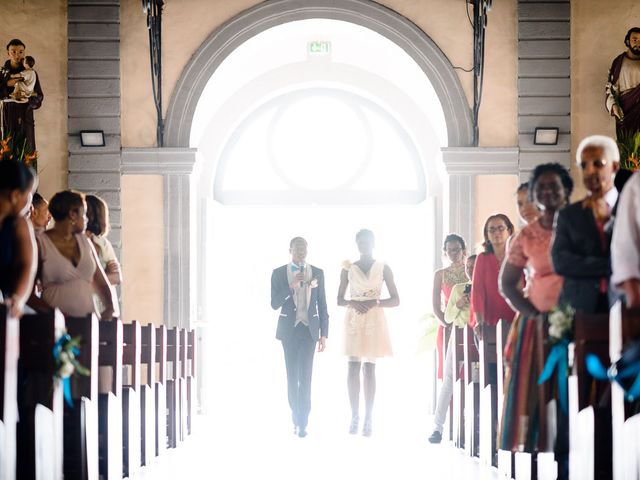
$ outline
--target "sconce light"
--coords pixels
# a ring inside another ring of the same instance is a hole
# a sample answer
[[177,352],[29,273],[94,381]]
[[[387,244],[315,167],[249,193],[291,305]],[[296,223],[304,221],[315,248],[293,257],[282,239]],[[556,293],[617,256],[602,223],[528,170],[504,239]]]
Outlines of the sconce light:
[[84,147],[104,147],[105,143],[104,132],[100,130],[86,130],[84,131],[80,131],[80,135],[81,145]]
[[534,145],[557,145],[558,142],[559,130],[557,127],[536,127],[534,135]]

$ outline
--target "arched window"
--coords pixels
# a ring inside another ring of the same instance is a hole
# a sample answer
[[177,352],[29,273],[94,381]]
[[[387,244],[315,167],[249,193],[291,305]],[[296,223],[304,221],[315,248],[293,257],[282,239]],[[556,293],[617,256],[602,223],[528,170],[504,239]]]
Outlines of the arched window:
[[[433,182],[439,183],[439,154],[447,139],[446,123],[437,95],[424,73],[404,50],[383,36],[364,27],[336,20],[314,19],[287,23],[261,32],[229,54],[205,87],[196,111],[192,128],[191,143],[205,158],[205,178],[213,184],[214,199],[224,204],[416,204],[425,199]],[[392,65],[379,62],[380,58],[391,59]]]

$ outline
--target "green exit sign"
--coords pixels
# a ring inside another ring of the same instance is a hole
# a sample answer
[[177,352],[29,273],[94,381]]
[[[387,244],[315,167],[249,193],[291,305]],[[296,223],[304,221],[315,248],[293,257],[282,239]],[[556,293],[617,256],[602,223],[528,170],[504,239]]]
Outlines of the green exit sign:
[[308,43],[308,53],[315,55],[328,55],[331,51],[331,42],[327,41],[312,41]]

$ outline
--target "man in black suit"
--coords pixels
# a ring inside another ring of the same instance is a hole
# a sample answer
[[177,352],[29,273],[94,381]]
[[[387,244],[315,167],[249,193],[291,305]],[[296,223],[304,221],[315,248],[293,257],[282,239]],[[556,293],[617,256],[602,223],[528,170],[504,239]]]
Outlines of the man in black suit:
[[577,161],[582,172],[583,182],[588,192],[585,198],[559,211],[556,218],[555,234],[551,254],[555,272],[565,278],[560,299],[560,304],[569,304],[575,309],[586,313],[609,312],[608,292],[609,278],[611,273],[610,258],[610,236],[605,227],[619,194],[614,186],[614,176],[618,169],[620,156],[617,145],[613,139],[603,136],[591,136],[581,142],[577,151]]
[[324,351],[328,334],[328,318],[323,271],[313,266],[305,264],[307,252],[307,241],[300,237],[294,237],[290,243],[291,263],[273,270],[271,281],[271,305],[274,310],[280,309],[276,336],[282,343],[284,351],[288,385],[288,399],[292,414],[294,433],[303,439],[307,434],[306,429],[310,410],[311,384],[313,360],[316,343],[318,352]]
[[[609,280],[611,273],[610,250],[610,235],[606,225],[611,216],[611,212],[617,201],[618,193],[614,185],[614,176],[618,169],[620,156],[616,141],[606,136],[591,136],[583,140],[578,147],[576,158],[582,173],[583,183],[588,192],[585,198],[560,210],[556,215],[555,232],[551,253],[554,270],[565,278],[560,298],[560,305],[569,304],[577,311],[588,313],[605,313],[609,311]],[[595,478],[611,478],[611,426],[610,407],[597,407],[595,413],[594,430],[597,440],[594,466]],[[563,480],[568,478],[568,419],[559,409],[558,414],[558,434],[555,451],[558,462],[558,479]],[[586,396],[589,392],[579,392],[580,397]]]

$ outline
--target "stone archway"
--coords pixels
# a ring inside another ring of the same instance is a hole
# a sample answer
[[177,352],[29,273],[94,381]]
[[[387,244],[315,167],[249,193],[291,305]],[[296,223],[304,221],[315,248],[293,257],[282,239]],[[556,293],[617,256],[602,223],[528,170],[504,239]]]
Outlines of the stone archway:
[[370,0],[277,0],[262,3],[241,13],[219,27],[202,43],[184,69],[172,94],[165,121],[165,141],[167,147],[188,147],[193,117],[201,94],[210,78],[218,67],[231,52],[251,37],[269,28],[289,22],[315,18],[334,19],[353,23],[367,28],[384,36],[405,50],[425,73],[434,88],[442,106],[447,126],[449,147],[467,147],[472,145],[473,131],[471,114],[466,97],[456,73],[448,59],[436,44],[416,25],[396,12]]
[[[196,162],[196,150],[190,147],[190,136],[194,115],[202,93],[208,81],[227,56],[250,38],[270,28],[290,22],[311,19],[331,19],[352,23],[369,29],[385,37],[403,49],[423,71],[432,85],[440,102],[445,118],[449,148],[465,150],[472,145],[473,131],[471,114],[466,97],[458,77],[447,57],[425,32],[400,14],[371,0],[275,0],[261,3],[239,14],[213,31],[195,52],[180,76],[171,97],[165,120],[165,146],[157,149],[122,149],[121,172],[125,174],[160,174],[164,176],[165,258],[164,323],[169,326],[190,327],[199,316],[194,281],[198,283],[196,256],[191,247],[199,236],[193,204],[196,196],[192,188],[192,175]],[[437,207],[438,215],[448,219],[448,226],[465,235],[472,233],[473,215],[469,209],[473,202],[473,176],[453,175],[449,191],[449,198],[458,198],[462,192],[465,199],[457,210],[464,210],[466,221],[459,220],[457,212],[446,214],[447,200]],[[445,225],[437,225],[435,236],[440,238]]]

